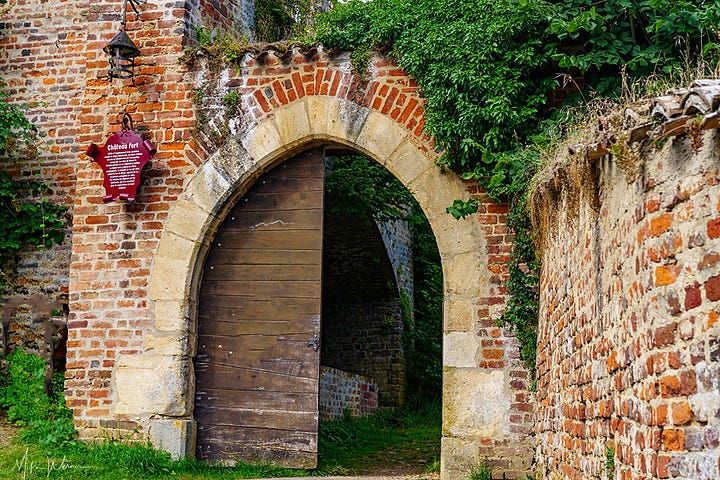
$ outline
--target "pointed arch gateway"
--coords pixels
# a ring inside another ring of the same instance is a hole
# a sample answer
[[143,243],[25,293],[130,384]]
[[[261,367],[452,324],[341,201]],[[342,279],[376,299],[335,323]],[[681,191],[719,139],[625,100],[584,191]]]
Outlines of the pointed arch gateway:
[[[144,354],[119,358],[116,372],[117,414],[148,419],[150,437],[155,445],[179,455],[192,454],[195,448],[194,398],[196,394],[193,359],[197,353],[197,302],[201,271],[214,234],[228,211],[264,173],[301,152],[323,145],[346,147],[373,159],[393,173],[414,195],[431,224],[442,260],[444,283],[444,371],[442,464],[443,474],[448,479],[482,456],[482,450],[497,442],[506,446],[513,435],[507,428],[512,397],[510,373],[507,368],[479,368],[482,347],[477,318],[478,303],[489,296],[487,252],[482,227],[477,221],[455,221],[444,209],[455,199],[467,197],[466,185],[454,175],[440,173],[434,162],[436,155],[422,139],[381,111],[345,99],[319,95],[307,96],[274,108],[271,114],[224,144],[199,167],[169,215],[150,276],[149,297],[154,323],[146,337]],[[134,379],[150,377],[158,379],[150,385],[137,385]],[[527,457],[526,453],[511,445],[517,455]]]

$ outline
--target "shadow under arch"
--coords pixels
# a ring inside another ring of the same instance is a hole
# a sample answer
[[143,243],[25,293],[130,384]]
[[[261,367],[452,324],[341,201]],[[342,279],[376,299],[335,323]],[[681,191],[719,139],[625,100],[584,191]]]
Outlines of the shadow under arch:
[[306,97],[273,110],[273,115],[235,135],[199,168],[169,214],[150,275],[148,294],[152,321],[142,354],[118,358],[116,385],[133,385],[133,379],[147,378],[149,372],[156,381],[131,388],[118,388],[116,414],[146,421],[153,444],[178,456],[194,452],[193,417],[194,380],[192,361],[197,318],[195,301],[199,275],[210,242],[225,213],[238,197],[243,195],[260,175],[301,151],[323,144],[348,147],[376,161],[397,177],[414,196],[431,225],[442,261],[444,284],[443,298],[444,378],[442,462],[462,446],[494,434],[505,434],[498,429],[509,414],[509,399],[478,413],[474,394],[479,389],[505,395],[507,382],[504,373],[478,369],[476,358],[480,350],[476,317],[478,299],[487,293],[487,262],[483,232],[477,221],[455,221],[444,209],[455,199],[468,197],[465,185],[456,175],[440,173],[434,162],[436,154],[401,125],[381,113],[342,99],[320,96]]

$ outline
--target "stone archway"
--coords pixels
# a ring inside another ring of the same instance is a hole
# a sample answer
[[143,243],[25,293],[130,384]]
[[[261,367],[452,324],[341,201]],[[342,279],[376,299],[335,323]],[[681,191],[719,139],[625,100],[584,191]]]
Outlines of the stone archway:
[[[485,221],[455,221],[445,210],[455,199],[469,196],[468,185],[451,173],[441,173],[434,163],[437,156],[430,139],[422,134],[422,107],[414,85],[386,60],[377,58],[374,76],[393,79],[388,89],[372,81],[360,87],[350,71],[347,56],[338,59],[332,71],[325,56],[294,54],[290,62],[301,62],[302,77],[290,68],[278,68],[279,60],[265,60],[262,67],[251,70],[260,76],[273,69],[284,78],[256,81],[254,89],[244,88],[245,118],[224,120],[233,135],[200,165],[169,212],[151,270],[148,287],[148,306],[152,319],[141,354],[119,355],[114,377],[116,418],[129,418],[147,426],[152,443],[177,455],[192,454],[194,439],[193,401],[194,385],[192,362],[195,342],[197,278],[209,244],[228,207],[251,186],[262,173],[303,150],[326,144],[352,149],[378,162],[396,176],[414,195],[433,229],[442,261],[444,281],[443,427],[442,468],[445,479],[458,477],[482,457],[504,458],[511,470],[523,471],[532,451],[515,425],[528,422],[522,368],[513,355],[515,344],[494,326],[490,317],[502,304],[496,267],[507,252],[499,251],[498,243],[504,241],[499,217],[489,204]],[[248,74],[243,81],[249,85],[252,80]],[[248,67],[259,60],[245,60]],[[306,77],[308,84],[297,86]]]

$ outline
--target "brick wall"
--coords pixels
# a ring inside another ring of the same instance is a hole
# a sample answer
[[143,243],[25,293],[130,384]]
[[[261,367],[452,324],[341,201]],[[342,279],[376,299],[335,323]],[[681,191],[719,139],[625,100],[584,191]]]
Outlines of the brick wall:
[[720,345],[718,341],[718,283],[720,197],[717,132],[704,135],[704,146],[695,154],[686,136],[668,141],[662,148],[646,150],[639,175],[625,175],[615,162],[606,158],[597,165],[597,171],[583,177],[582,189],[555,191],[557,201],[544,203],[540,208],[548,214],[542,259],[540,334],[538,353],[537,430],[538,437],[537,460],[543,473],[560,472],[570,479],[610,478],[605,465],[608,446],[614,453],[614,479],[690,478],[700,480],[719,478],[720,387]]
[[[76,163],[81,147],[78,138],[85,70],[84,52],[86,36],[83,21],[88,12],[87,5],[74,2],[28,0],[13,2],[10,7],[3,7],[4,13],[0,20],[0,74],[6,84],[2,88],[14,102],[29,105],[25,116],[39,127],[43,140],[40,149],[40,159],[11,168],[11,173],[21,179],[41,179],[49,185],[48,199],[68,206],[68,234],[63,243],[41,251],[22,251],[14,268],[16,273],[0,291],[0,316],[3,320],[3,334],[0,338],[0,348],[7,352],[19,346],[45,354],[54,350],[59,340],[48,332],[55,326],[62,330],[68,307],[68,272],[70,252],[70,220],[74,195]],[[12,270],[14,266],[4,266],[3,270]]]
[[143,171],[141,184],[135,203],[117,202],[103,204],[102,170],[86,156],[77,157],[77,175],[70,274],[70,314],[68,324],[68,344],[66,397],[75,414],[76,422],[83,437],[102,435],[100,428],[134,429],[134,422],[112,415],[114,396],[112,373],[118,356],[138,354],[143,351],[144,331],[151,322],[147,306],[147,279],[168,210],[181,192],[185,180],[197,167],[191,159],[199,160],[191,134],[194,124],[191,86],[185,80],[185,70],[178,60],[183,48],[182,32],[191,13],[181,6],[167,8],[163,5],[149,2],[140,6],[140,19],[128,11],[127,32],[141,51],[134,84],[129,80],[107,81],[107,59],[102,49],[119,28],[119,13],[122,2],[106,2],[95,7],[86,19],[86,69],[79,140],[80,145],[103,144],[107,136],[120,129],[118,117],[125,109],[132,115],[138,132],[157,146],[158,151]]
[[319,412],[322,419],[341,419],[347,414],[354,416],[366,416],[375,413],[378,407],[378,384],[370,378],[346,372],[333,368],[322,366],[320,376]]
[[378,227],[372,218],[359,218],[330,214],[333,199],[329,194],[326,198],[327,207],[324,222],[322,338],[321,364],[377,379],[381,404],[388,406],[399,406],[405,401],[405,370],[406,366],[404,324],[400,306],[400,295],[390,259]]

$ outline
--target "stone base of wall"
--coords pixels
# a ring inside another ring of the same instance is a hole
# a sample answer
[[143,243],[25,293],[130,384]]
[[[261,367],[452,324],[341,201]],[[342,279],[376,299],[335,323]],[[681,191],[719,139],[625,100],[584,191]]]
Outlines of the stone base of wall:
[[342,418],[347,412],[353,416],[366,416],[376,412],[378,403],[378,384],[372,379],[333,368],[321,366],[319,405],[320,417],[324,419]]

